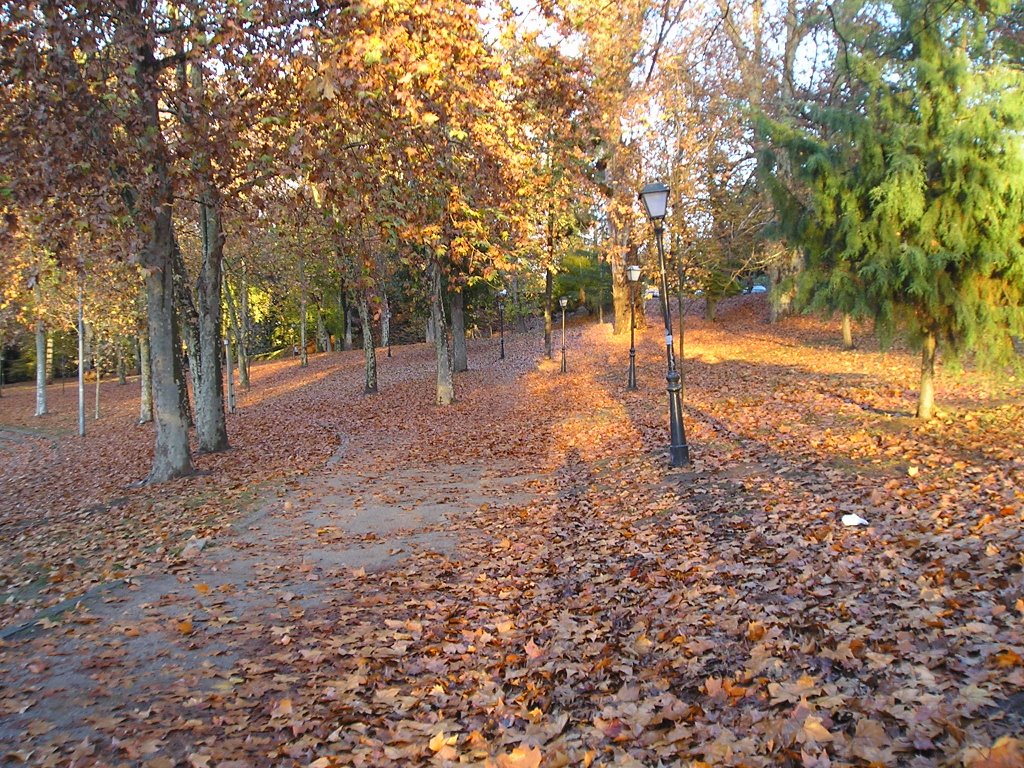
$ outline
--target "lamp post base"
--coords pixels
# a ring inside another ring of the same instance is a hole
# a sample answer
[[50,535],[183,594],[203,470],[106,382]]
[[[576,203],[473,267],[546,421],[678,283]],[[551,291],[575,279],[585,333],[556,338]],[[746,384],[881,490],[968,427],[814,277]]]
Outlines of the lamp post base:
[[669,405],[670,437],[670,462],[672,467],[680,467],[689,463],[689,452],[683,424],[682,411],[682,393],[681,378],[679,372],[673,368],[669,372],[667,378],[667,389]]
[[566,359],[566,351],[564,347],[561,351],[561,361],[560,372],[563,373],[567,372]]
[[628,374],[627,390],[632,391],[638,390],[636,378],[635,355],[635,349],[630,349],[630,358]]
[[680,467],[688,465],[690,463],[688,446],[684,444],[685,445],[676,445],[670,446],[670,463],[672,467]]

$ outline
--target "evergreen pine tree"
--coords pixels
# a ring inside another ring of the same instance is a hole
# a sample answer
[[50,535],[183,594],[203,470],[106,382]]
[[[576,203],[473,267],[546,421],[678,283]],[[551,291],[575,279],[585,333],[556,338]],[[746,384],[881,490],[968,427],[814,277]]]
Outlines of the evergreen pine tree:
[[809,305],[874,317],[884,343],[903,327],[923,354],[917,416],[929,419],[934,405],[934,370],[937,348],[953,361],[970,352],[981,366],[1020,365],[1011,340],[1024,332],[1024,154],[1021,137],[1024,115],[1020,73],[1000,59],[991,34],[998,20],[992,9],[967,2],[936,8],[924,0],[899,0],[874,9],[871,22],[855,21],[837,49],[836,67],[840,107],[805,104],[792,121],[763,124],[774,150],[765,154],[761,168],[771,171],[782,161],[789,163],[802,187],[783,189],[775,178],[768,178],[780,207],[782,232],[806,250],[810,264],[806,294]]

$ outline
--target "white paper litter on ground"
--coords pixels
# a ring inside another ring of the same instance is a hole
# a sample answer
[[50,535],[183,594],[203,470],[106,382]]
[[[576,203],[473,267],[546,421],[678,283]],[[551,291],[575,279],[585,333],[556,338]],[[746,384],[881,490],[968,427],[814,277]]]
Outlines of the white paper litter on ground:
[[869,525],[868,521],[855,514],[845,514],[842,518],[843,525],[849,527]]

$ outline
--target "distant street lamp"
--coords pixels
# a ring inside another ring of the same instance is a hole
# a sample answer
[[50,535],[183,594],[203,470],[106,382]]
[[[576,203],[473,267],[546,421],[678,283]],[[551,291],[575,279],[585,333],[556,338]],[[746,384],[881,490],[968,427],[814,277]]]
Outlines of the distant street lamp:
[[503,311],[505,300],[507,296],[507,289],[501,289],[497,295],[497,304],[499,319],[500,351],[499,359],[504,361],[505,357],[504,336],[503,315]]
[[635,359],[636,355],[635,346],[635,289],[641,273],[641,268],[637,265],[631,265],[626,267],[626,274],[630,289],[630,338],[629,365],[627,389],[633,391],[637,390]]
[[689,453],[686,441],[682,416],[682,387],[680,374],[676,367],[670,310],[668,299],[668,288],[663,245],[663,231],[670,188],[661,182],[655,182],[646,185],[639,193],[639,197],[654,228],[658,251],[661,287],[660,298],[665,329],[667,364],[667,387],[669,403],[670,433],[670,461],[672,467],[680,467],[689,463]]
[[565,329],[565,314],[568,301],[566,296],[559,297],[559,302],[562,312],[561,366],[560,370],[563,374],[567,370],[566,363]]

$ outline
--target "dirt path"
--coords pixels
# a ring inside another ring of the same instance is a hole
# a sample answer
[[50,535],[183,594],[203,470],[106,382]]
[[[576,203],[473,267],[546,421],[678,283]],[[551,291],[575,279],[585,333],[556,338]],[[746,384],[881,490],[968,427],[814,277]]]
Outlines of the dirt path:
[[[184,543],[182,558],[172,569],[104,584],[3,630],[0,643],[0,756],[4,764],[87,765],[127,758],[129,764],[177,765],[186,754],[167,749],[165,713],[186,705],[190,695],[214,696],[233,687],[241,670],[259,669],[267,644],[289,646],[289,620],[348,602],[352,585],[371,582],[401,563],[414,574],[460,559],[460,536],[476,527],[475,517],[485,510],[490,516],[533,502],[550,489],[545,473],[536,471],[539,457],[523,451],[519,440],[511,450],[482,450],[458,441],[458,418],[438,425],[436,434],[396,434],[377,442],[344,438],[322,470],[294,477],[265,492],[255,511],[208,540],[194,538]],[[519,382],[515,370],[468,373],[491,383],[481,394],[488,415],[479,422],[495,431],[516,418]],[[440,439],[456,461],[423,461]],[[480,407],[469,398],[463,409]]]

